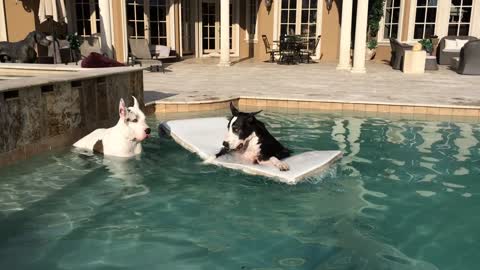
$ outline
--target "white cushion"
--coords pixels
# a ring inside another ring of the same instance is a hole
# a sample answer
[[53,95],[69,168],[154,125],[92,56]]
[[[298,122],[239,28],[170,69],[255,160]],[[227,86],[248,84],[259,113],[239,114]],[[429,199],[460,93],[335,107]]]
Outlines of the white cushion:
[[168,57],[170,54],[170,48],[166,46],[160,45],[152,45],[151,44],[150,49],[153,54],[160,56],[158,57]]
[[457,41],[455,40],[453,40],[445,39],[445,45],[444,50],[454,50],[458,49],[457,45]]
[[457,47],[459,49],[460,49],[468,42],[470,41],[468,40],[456,39]]
[[454,48],[456,49],[443,49],[443,52],[452,53],[458,53],[462,50],[460,49]]

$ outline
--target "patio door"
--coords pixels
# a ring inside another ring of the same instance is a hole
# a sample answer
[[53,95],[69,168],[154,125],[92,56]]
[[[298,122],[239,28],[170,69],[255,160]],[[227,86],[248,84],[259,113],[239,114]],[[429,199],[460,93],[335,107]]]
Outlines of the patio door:
[[[220,50],[220,0],[201,0],[200,18],[202,23],[201,30],[201,40],[202,50],[203,54],[218,54]],[[230,1],[229,10],[229,17],[230,15],[229,23],[230,33],[229,37],[230,41],[229,44],[231,52],[233,49],[233,24],[232,1]]]
[[169,7],[169,0],[126,0],[127,24],[127,33],[129,38],[147,39],[151,45],[168,45],[168,34],[167,19],[168,21],[167,11]]
[[182,54],[186,55],[195,54],[195,27],[196,19],[195,21],[196,2],[189,0],[183,0],[181,3],[181,14],[182,26],[181,30],[182,34]]
[[280,36],[289,35],[302,35],[308,38],[309,40],[308,46],[311,47],[315,45],[315,41],[320,32],[319,25],[319,21],[322,1],[318,0],[281,0],[280,17]]

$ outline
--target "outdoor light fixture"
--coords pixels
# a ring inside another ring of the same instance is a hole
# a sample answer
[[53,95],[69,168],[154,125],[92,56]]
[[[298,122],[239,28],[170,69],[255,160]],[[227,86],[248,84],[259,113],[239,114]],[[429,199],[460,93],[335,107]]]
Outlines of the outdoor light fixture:
[[328,12],[330,12],[331,9],[333,4],[334,0],[326,0],[326,7]]
[[269,14],[270,11],[272,6],[273,0],[265,0],[265,5]]

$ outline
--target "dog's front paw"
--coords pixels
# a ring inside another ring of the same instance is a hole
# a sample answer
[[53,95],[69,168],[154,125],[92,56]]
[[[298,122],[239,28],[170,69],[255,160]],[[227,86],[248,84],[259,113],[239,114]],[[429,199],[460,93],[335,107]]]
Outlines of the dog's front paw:
[[280,161],[274,165],[281,171],[288,171],[289,169],[289,165],[285,162]]

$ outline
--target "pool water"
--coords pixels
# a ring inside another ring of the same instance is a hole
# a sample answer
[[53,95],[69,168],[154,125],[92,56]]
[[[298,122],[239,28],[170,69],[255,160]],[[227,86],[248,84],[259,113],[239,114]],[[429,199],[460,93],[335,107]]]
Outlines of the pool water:
[[[344,154],[343,159],[325,173],[294,186],[278,183],[270,179],[203,164],[200,159],[169,139],[156,135],[144,144],[144,152],[141,158],[124,161],[105,160],[98,156],[83,156],[67,150],[37,157],[28,161],[0,170],[0,269],[301,269],[477,269],[480,246],[480,216],[477,209],[480,202],[479,153],[480,133],[479,124],[439,121],[391,120],[310,113],[296,114],[265,112],[260,116],[274,135],[296,152],[324,149],[341,149]],[[155,127],[160,120],[149,118],[150,124]]]

